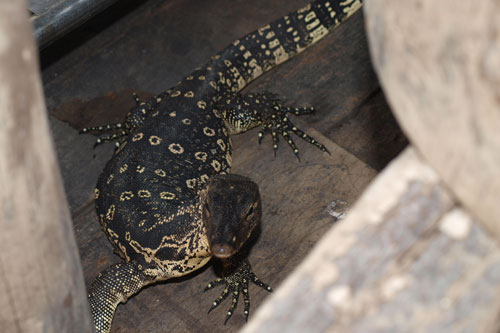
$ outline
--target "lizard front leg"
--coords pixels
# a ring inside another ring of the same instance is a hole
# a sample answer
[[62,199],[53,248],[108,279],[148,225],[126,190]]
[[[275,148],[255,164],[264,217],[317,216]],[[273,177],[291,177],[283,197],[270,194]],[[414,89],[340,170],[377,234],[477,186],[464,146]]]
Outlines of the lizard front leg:
[[237,306],[240,294],[243,294],[244,304],[244,312],[245,320],[248,319],[250,308],[250,300],[248,288],[249,286],[249,281],[253,283],[269,292],[272,292],[272,288],[268,285],[260,280],[253,272],[250,264],[247,259],[240,260],[237,256],[222,261],[223,268],[222,277],[210,282],[205,289],[205,291],[212,289],[217,286],[225,284],[225,288],[222,293],[212,304],[208,312],[210,312],[218,306],[230,295],[232,295],[232,302],[226,314],[224,324],[226,324],[233,314]]
[[225,323],[232,316],[236,308],[240,293],[244,299],[244,313],[246,318],[249,313],[250,303],[248,287],[250,281],[271,292],[270,287],[258,279],[252,271],[251,267],[246,259],[248,252],[247,243],[261,219],[261,201],[257,184],[245,177],[233,174],[215,175],[210,181],[205,192],[202,196],[202,215],[207,231],[207,239],[209,243],[211,253],[215,259],[216,268],[218,263],[222,264],[221,278],[209,283],[205,291],[222,284],[226,286],[223,292],[214,302],[209,311],[211,311],[230,295],[232,295],[232,302],[226,316]]
[[100,132],[106,132],[115,131],[115,133],[101,135],[96,141],[94,148],[98,145],[108,142],[115,141],[116,146],[118,147],[125,137],[135,130],[137,128],[142,125],[145,120],[155,111],[158,105],[163,99],[167,97],[170,92],[170,90],[152,98],[146,102],[140,100],[136,93],[133,93],[133,97],[136,104],[127,114],[123,122],[92,127],[86,127],[81,130],[80,133]]
[[282,136],[287,142],[300,161],[299,151],[291,136],[293,132],[302,139],[314,145],[324,152],[328,152],[327,148],[322,144],[293,124],[288,116],[292,114],[297,116],[314,113],[314,107],[286,107],[282,105],[276,95],[267,92],[259,93],[251,93],[244,96],[238,93],[227,92],[223,95],[218,103],[218,110],[230,134],[236,134],[244,132],[256,126],[260,126],[259,136],[259,144],[265,134],[271,133],[273,144],[273,148],[275,155],[278,149],[279,136]]

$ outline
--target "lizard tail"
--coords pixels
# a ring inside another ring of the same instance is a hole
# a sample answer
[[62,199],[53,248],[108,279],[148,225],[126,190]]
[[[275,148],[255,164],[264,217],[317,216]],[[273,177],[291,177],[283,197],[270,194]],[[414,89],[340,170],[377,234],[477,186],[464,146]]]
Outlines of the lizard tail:
[[112,322],[116,308],[120,302],[126,302],[129,297],[136,293],[146,285],[155,282],[142,272],[140,265],[132,261],[127,263],[120,263],[109,267],[100,273],[93,282],[90,288],[88,297],[96,333],[106,333],[110,331]]
[[293,56],[301,52],[318,41],[358,10],[362,5],[363,0],[317,0],[296,11],[252,32],[244,37],[234,42],[220,53],[213,57],[213,65],[219,76],[219,83],[234,92],[241,91],[246,85],[260,76],[265,72],[284,62]]

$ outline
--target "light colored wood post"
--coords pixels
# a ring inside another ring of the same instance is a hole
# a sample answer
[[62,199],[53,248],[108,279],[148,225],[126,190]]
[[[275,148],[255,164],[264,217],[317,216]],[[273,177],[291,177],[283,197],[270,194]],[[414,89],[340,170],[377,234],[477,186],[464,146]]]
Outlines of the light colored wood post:
[[444,0],[440,1],[428,0],[366,0],[364,8],[369,42],[374,65],[390,105],[400,124],[412,143],[435,170],[464,206],[486,226],[500,242],[500,35],[500,3],[496,0]]
[[496,332],[499,328],[500,298],[500,248],[493,237],[460,206],[456,204],[437,174],[419,156],[413,148],[408,148],[373,181],[344,219],[328,232],[309,255],[257,311],[243,329],[242,333],[266,332]]
[[92,332],[84,282],[70,217],[53,146],[50,137],[39,72],[38,57],[34,44],[27,10],[23,1],[0,1],[0,215],[0,332]]

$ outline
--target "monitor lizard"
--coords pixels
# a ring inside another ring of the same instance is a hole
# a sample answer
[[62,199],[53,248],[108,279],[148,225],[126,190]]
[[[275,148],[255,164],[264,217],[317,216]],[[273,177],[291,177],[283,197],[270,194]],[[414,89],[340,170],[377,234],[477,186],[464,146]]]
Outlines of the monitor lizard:
[[269,291],[273,290],[254,274],[248,261],[240,254],[240,250],[260,222],[261,202],[257,184],[248,178],[230,173],[231,159],[231,136],[259,126],[259,144],[264,134],[271,133],[275,155],[278,148],[279,135],[283,137],[299,159],[299,151],[292,138],[293,133],[327,153],[327,148],[293,124],[287,115],[308,115],[315,110],[311,107],[284,107],[274,94],[268,92],[240,94],[241,90],[250,82],[315,43],[362,6],[362,0],[318,0],[235,41],[211,59],[206,65],[197,68],[174,87],[143,103],[134,95],[137,104],[127,115],[123,123],[84,128],[82,132],[115,130],[114,134],[102,135],[95,144],[116,140],[117,149],[99,177],[95,190],[96,211],[103,230],[124,261],[109,267],[99,274],[90,287],[88,296],[95,328],[98,333],[109,332],[116,307],[147,285],[187,274],[202,267],[214,256],[223,261],[225,268],[222,277],[208,284],[206,290],[225,284],[224,292],[212,303],[210,311],[232,294],[232,302],[226,316],[226,321],[234,314],[240,293],[244,300],[244,317],[248,317],[250,304],[247,284],[252,282]]

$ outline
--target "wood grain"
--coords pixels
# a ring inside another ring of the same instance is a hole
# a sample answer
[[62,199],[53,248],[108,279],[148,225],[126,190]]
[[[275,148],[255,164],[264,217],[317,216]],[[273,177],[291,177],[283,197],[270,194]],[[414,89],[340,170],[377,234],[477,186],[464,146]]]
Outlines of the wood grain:
[[374,65],[393,110],[403,128],[419,151],[453,191],[463,205],[500,239],[500,225],[497,220],[500,213],[500,111],[500,4],[497,0],[476,1],[466,0],[458,2],[450,0],[437,2],[430,0],[414,0],[408,1],[385,0],[381,1],[367,1],[364,10],[367,20],[367,29]]
[[409,148],[371,183],[345,219],[329,231],[297,269],[261,307],[242,332],[378,332],[497,332],[500,302],[497,296],[500,291],[500,248],[493,237],[463,209],[455,203],[435,172],[419,158],[414,149]]
[[1,1],[0,6],[0,84],[0,182],[2,188],[0,195],[0,325],[1,332],[92,332],[83,277],[66,200],[53,146],[50,136],[39,73],[38,60],[25,4],[18,1]]

